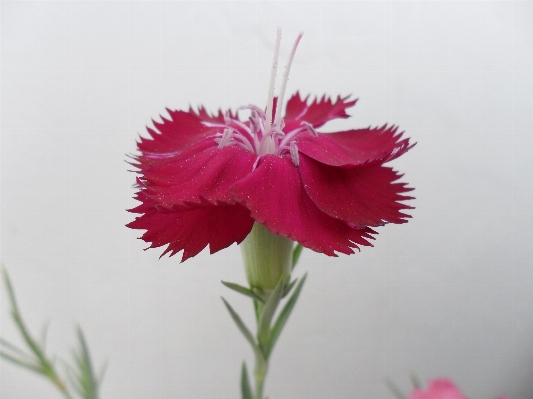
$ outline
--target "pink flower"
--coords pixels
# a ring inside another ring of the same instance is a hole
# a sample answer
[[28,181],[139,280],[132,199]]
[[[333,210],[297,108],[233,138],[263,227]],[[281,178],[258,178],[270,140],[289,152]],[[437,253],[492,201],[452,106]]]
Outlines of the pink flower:
[[453,383],[453,382],[447,379],[443,378],[436,378],[438,379],[431,380],[428,385],[427,390],[418,389],[414,389],[410,394],[409,399],[467,399]]
[[[163,254],[173,255],[183,249],[182,261],[197,254],[208,245],[212,253],[244,240],[256,220],[272,232],[298,242],[312,250],[334,256],[338,253],[350,254],[361,245],[371,245],[368,241],[376,232],[371,228],[390,223],[404,223],[409,216],[401,212],[412,207],[399,202],[413,198],[404,194],[412,189],[396,181],[402,176],[383,164],[402,155],[412,147],[395,126],[356,129],[333,133],[318,132],[330,120],[349,117],[345,111],[357,102],[339,97],[334,101],[326,97],[310,100],[296,93],[287,101],[284,118],[272,95],[274,85],[272,78],[266,112],[253,104],[238,109],[249,113],[247,120],[242,120],[235,111],[210,115],[202,106],[196,111],[168,111],[170,118],[162,118],[162,123],[154,122],[156,130],[148,129],[151,138],[140,138],[135,165],[139,170],[137,199],[142,203],[130,211],[141,215],[127,226],[147,231],[140,237],[152,247],[167,246]],[[279,101],[281,105],[290,65],[289,60]],[[299,37],[290,56],[292,60]],[[276,52],[273,71],[277,62]]]

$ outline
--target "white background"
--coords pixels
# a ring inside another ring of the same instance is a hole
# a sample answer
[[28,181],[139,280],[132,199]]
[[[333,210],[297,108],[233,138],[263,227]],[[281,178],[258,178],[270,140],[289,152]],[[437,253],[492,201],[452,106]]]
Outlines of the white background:
[[[69,358],[77,322],[83,327],[97,365],[109,361],[102,392],[102,399],[237,398],[240,363],[245,358],[251,367],[251,351],[227,314],[219,297],[223,294],[252,325],[252,305],[220,284],[221,279],[245,284],[238,246],[210,256],[206,251],[181,265],[179,256],[158,260],[161,250],[142,251],[146,244],[136,239],[141,233],[123,227],[134,217],[125,210],[134,206],[134,177],[124,159],[135,150],[135,140],[166,108],[181,109],[202,104],[210,110],[253,104],[265,106],[276,27],[284,29],[280,59],[283,66],[298,31],[305,34],[295,58],[288,93],[350,95],[360,99],[350,119],[332,124],[330,129],[398,124],[418,145],[392,164],[417,191],[410,223],[381,227],[374,246],[354,255],[331,258],[305,250],[295,276],[309,272],[307,285],[274,353],[266,387],[269,398],[393,398],[383,382],[387,376],[407,391],[411,370],[423,378],[450,376],[471,399],[491,398],[506,393],[516,399],[533,396],[533,28],[533,3],[528,1],[356,2],[14,2],[4,1],[1,10],[1,202],[2,259],[10,273],[27,323],[36,334],[49,319],[48,351]],[[0,361],[0,398],[60,398],[47,381]],[[19,344],[2,288],[1,336]]]

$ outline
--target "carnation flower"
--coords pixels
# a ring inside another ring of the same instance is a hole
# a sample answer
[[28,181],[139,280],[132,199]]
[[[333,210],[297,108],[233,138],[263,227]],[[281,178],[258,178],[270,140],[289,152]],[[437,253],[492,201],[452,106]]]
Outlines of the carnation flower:
[[413,390],[408,399],[467,399],[455,385],[450,380],[443,378],[438,378],[430,381],[427,388],[425,391],[421,389],[417,388]]
[[[287,101],[283,118],[281,112],[289,70],[300,36],[295,43],[286,69],[279,98],[273,96],[279,41],[278,37],[266,110],[250,104],[233,111],[210,114],[201,106],[196,110],[167,110],[170,116],[154,123],[155,129],[148,128],[149,138],[140,138],[135,164],[139,172],[137,199],[142,203],[130,211],[141,215],[129,224],[130,228],[146,230],[141,238],[150,244],[149,248],[167,246],[163,254],[183,251],[182,261],[196,255],[208,245],[212,253],[244,240],[256,222],[266,227],[270,232],[287,238],[315,251],[336,257],[338,253],[351,254],[362,245],[371,245],[369,241],[376,232],[373,228],[388,223],[404,223],[409,216],[402,211],[411,207],[400,202],[412,198],[404,194],[412,189],[396,181],[402,176],[384,164],[403,154],[412,147],[395,126],[368,127],[324,134],[320,129],[330,120],[349,117],[346,111],[357,102],[346,97],[303,98],[298,92]],[[242,110],[248,114],[247,119],[240,117]]]

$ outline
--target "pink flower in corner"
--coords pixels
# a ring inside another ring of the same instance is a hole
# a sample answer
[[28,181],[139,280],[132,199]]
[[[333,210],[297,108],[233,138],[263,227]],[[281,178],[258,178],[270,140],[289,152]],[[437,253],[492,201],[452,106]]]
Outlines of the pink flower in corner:
[[[323,133],[319,131],[329,120],[348,117],[346,110],[357,102],[339,97],[334,101],[325,97],[311,101],[297,93],[288,100],[283,119],[281,113],[285,85],[298,38],[287,66],[279,102],[272,95],[274,85],[272,78],[266,112],[253,104],[239,109],[249,113],[247,120],[241,120],[236,112],[228,112],[210,116],[202,106],[198,111],[169,111],[170,118],[154,123],[156,130],[148,129],[151,137],[140,139],[135,165],[139,170],[137,199],[142,203],[130,211],[140,214],[128,227],[146,230],[141,238],[153,247],[167,246],[164,252],[173,255],[183,249],[182,261],[197,254],[208,245],[212,253],[244,240],[256,220],[272,232],[298,242],[312,250],[334,256],[338,253],[350,254],[361,245],[371,245],[368,241],[376,232],[371,228],[390,223],[404,223],[409,216],[401,212],[412,207],[399,202],[413,198],[404,194],[412,189],[396,181],[402,176],[383,164],[402,155],[412,147],[395,127],[362,128],[333,133]],[[278,37],[274,67],[275,72],[279,42]]]
[[455,385],[450,380],[443,378],[439,378],[430,381],[426,390],[419,389],[415,389],[410,393],[409,399],[467,399]]

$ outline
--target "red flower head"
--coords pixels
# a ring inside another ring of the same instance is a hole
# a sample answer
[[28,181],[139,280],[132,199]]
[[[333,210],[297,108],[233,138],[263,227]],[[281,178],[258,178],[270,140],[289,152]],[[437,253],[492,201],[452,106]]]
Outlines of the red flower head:
[[427,390],[423,390],[418,388],[413,390],[410,395],[408,399],[467,399],[455,385],[450,380],[443,378],[436,378],[438,379],[431,380],[428,385]]
[[274,233],[289,238],[315,251],[336,257],[336,252],[350,254],[361,245],[371,245],[368,241],[376,232],[371,228],[389,223],[404,223],[409,216],[401,212],[411,207],[399,202],[413,198],[404,194],[412,189],[396,181],[402,176],[383,164],[400,156],[411,148],[408,139],[402,139],[397,127],[364,128],[332,133],[321,133],[317,130],[332,119],[349,117],[345,111],[357,101],[339,97],[335,100],[324,97],[310,101],[296,93],[287,102],[285,116],[281,118],[281,107],[291,61],[301,35],[297,38],[286,69],[279,102],[272,96],[280,37],[278,37],[272,73],[267,112],[253,105],[240,108],[249,112],[248,120],[242,120],[232,111],[210,116],[202,106],[198,111],[169,111],[170,118],[154,123],[156,130],[148,128],[151,138],[140,138],[135,165],[139,170],[137,199],[142,203],[130,211],[141,215],[127,227],[146,230],[141,238],[153,247],[168,246],[163,254],[183,251],[182,261],[196,255],[209,244],[211,254],[245,239],[256,220]]

